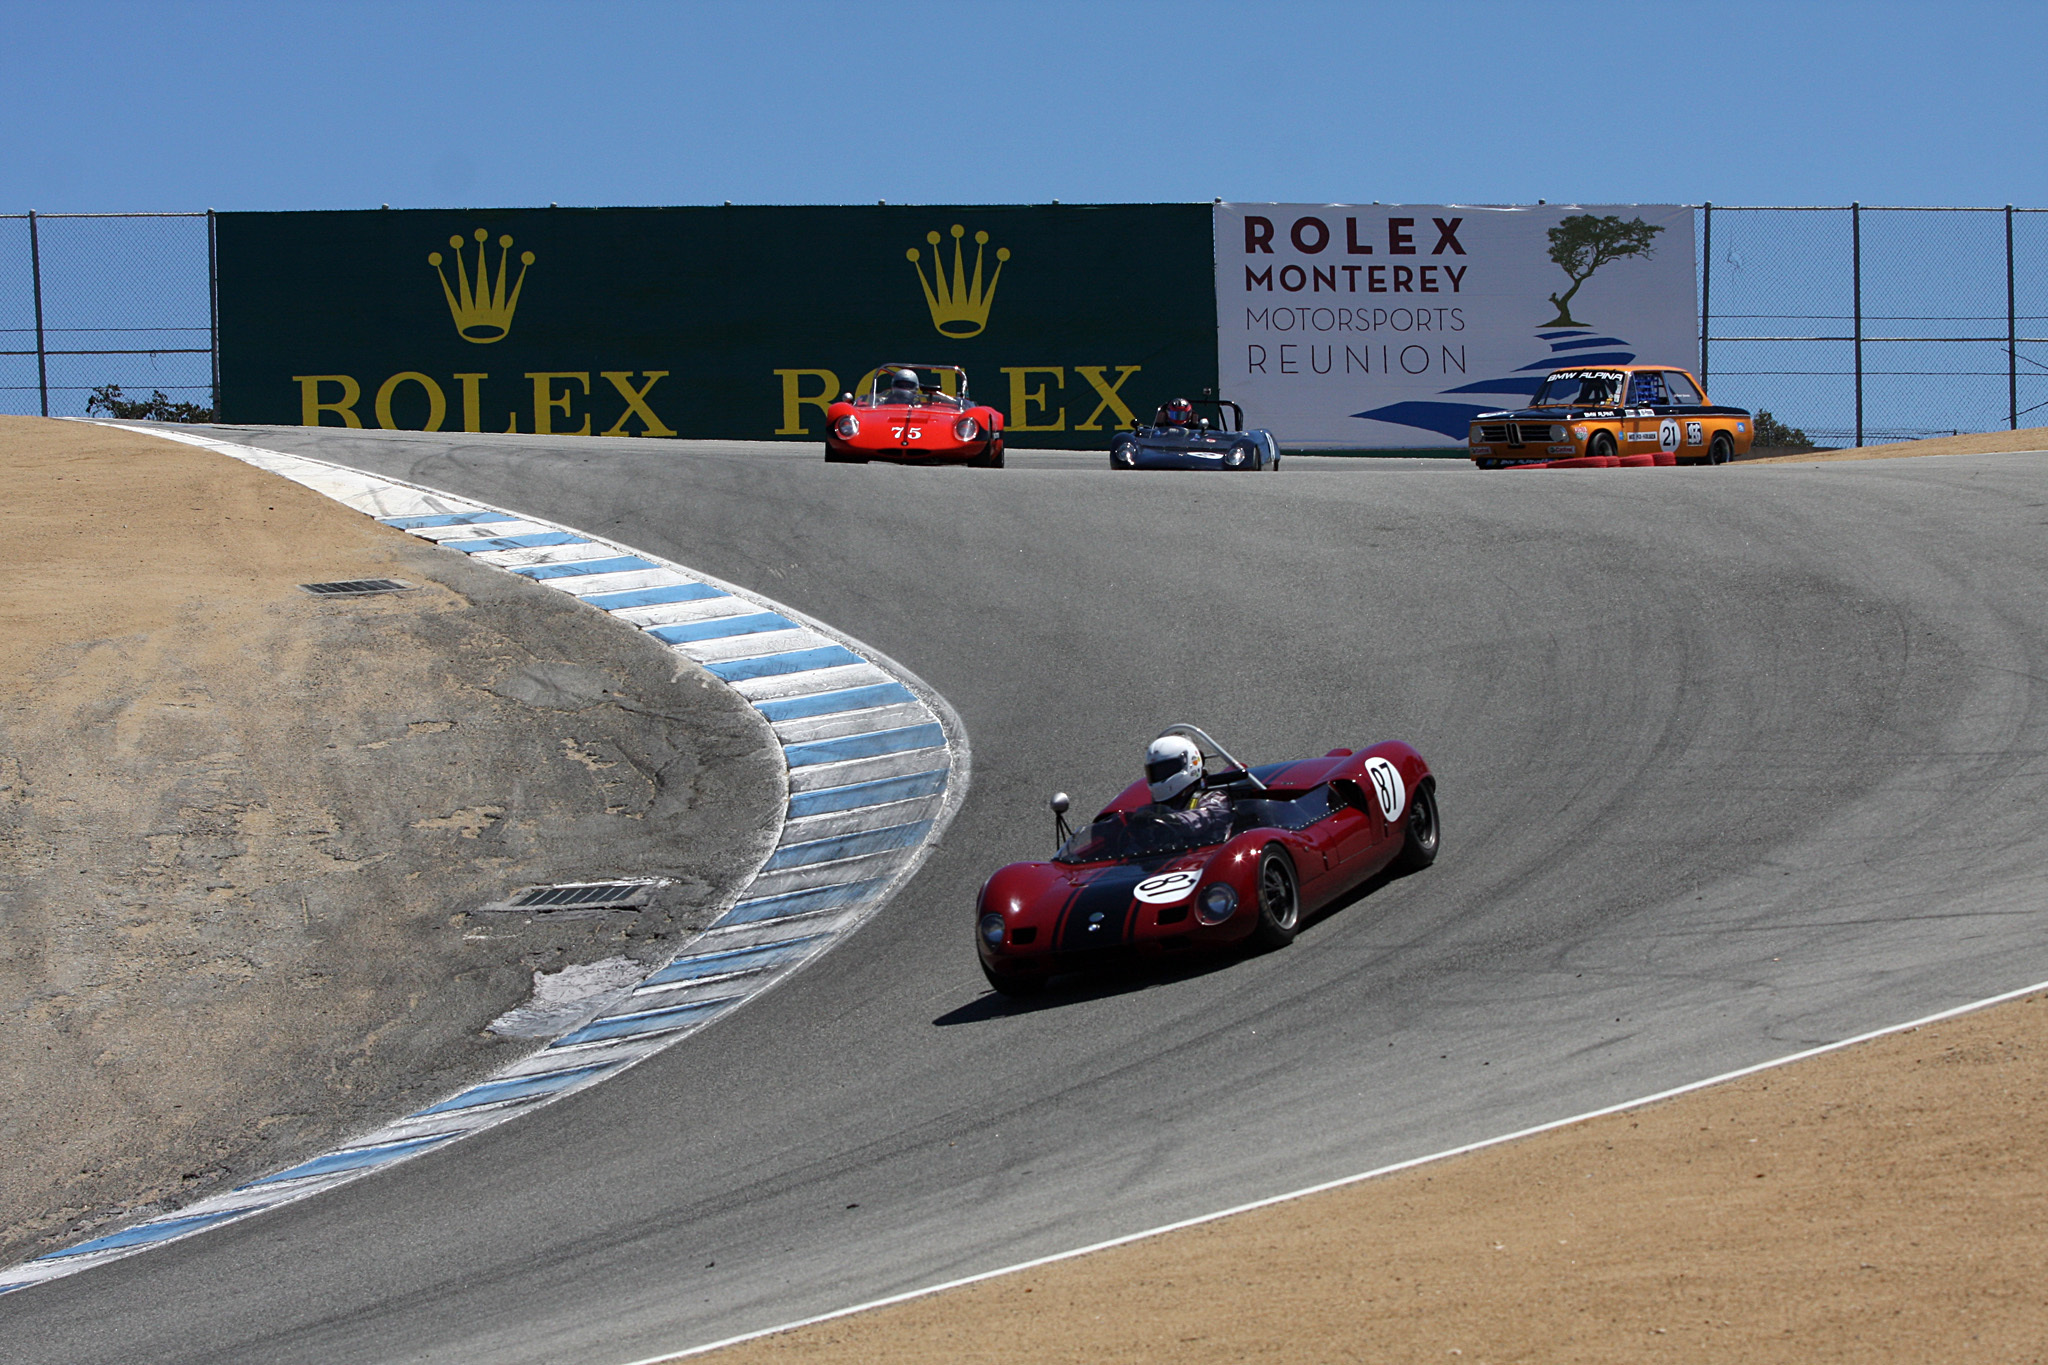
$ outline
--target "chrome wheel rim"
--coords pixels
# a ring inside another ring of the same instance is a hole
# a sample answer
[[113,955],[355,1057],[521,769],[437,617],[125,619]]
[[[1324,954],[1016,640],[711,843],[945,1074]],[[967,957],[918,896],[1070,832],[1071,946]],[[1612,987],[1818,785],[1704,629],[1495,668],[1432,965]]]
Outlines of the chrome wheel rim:
[[1434,851],[1438,834],[1433,794],[1424,791],[1415,801],[1410,816],[1410,828],[1417,845],[1425,851]]
[[1298,909],[1291,878],[1281,861],[1276,857],[1267,860],[1261,870],[1261,899],[1272,921],[1284,929],[1292,929],[1295,925]]

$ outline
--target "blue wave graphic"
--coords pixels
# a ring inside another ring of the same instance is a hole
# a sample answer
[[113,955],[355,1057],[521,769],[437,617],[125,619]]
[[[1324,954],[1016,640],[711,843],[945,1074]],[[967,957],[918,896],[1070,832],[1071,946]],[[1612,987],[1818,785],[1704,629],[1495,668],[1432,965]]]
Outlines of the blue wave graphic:
[[[1636,359],[1635,350],[1595,350],[1600,347],[1628,347],[1632,344],[1623,338],[1596,335],[1588,328],[1535,332],[1534,339],[1548,344],[1549,355],[1522,366],[1511,376],[1472,382],[1439,391],[1444,394],[1498,394],[1525,400],[1533,397],[1547,372],[1566,365],[1626,364]],[[1518,405],[1509,400],[1485,406],[1460,403],[1411,400],[1357,413],[1352,417],[1427,431],[1462,441],[1467,436],[1471,422],[1480,414]]]
[[1499,410],[1497,406],[1488,406],[1420,401],[1408,401],[1351,415],[1355,417],[1431,431],[1463,441],[1468,434],[1471,421],[1480,413]]

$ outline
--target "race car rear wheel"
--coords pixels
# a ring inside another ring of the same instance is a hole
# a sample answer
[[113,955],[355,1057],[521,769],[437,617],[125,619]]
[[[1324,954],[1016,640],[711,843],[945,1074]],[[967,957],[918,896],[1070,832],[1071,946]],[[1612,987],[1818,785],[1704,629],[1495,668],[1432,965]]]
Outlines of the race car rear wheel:
[[1418,788],[1411,799],[1404,830],[1404,844],[1389,869],[1398,875],[1421,870],[1433,864],[1440,845],[1440,827],[1433,780],[1425,780]]
[[1719,432],[1714,436],[1709,448],[1708,463],[1714,465],[1724,464],[1733,460],[1732,442],[1725,432]]
[[982,969],[985,978],[993,989],[1000,993],[1013,997],[1027,997],[1042,994],[1045,989],[1045,979],[1041,977],[1031,977],[995,972],[983,962]]
[[1300,910],[1298,883],[1292,862],[1283,850],[1274,844],[1262,851],[1257,872],[1258,918],[1251,936],[1253,943],[1264,948],[1281,948],[1292,942],[1299,924]]

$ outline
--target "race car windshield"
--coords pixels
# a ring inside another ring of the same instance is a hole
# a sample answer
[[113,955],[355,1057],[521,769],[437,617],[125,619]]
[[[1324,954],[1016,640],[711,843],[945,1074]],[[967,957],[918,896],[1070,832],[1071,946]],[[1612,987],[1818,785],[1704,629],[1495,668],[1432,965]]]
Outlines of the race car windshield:
[[1575,372],[1551,376],[1538,391],[1530,406],[1536,407],[1569,406],[1603,407],[1620,405],[1624,374],[1617,372]]
[[1230,835],[1229,819],[1196,822],[1139,810],[1116,813],[1098,820],[1076,832],[1054,855],[1054,862],[1070,864],[1130,860],[1175,854],[1219,843]]
[[[939,374],[927,374],[920,377],[919,387],[915,392],[892,388],[885,373],[876,377],[869,392],[855,397],[855,406],[879,406],[894,405],[937,406],[962,410],[969,405],[963,392],[959,397],[946,392]],[[953,377],[949,371],[942,378],[951,382]]]

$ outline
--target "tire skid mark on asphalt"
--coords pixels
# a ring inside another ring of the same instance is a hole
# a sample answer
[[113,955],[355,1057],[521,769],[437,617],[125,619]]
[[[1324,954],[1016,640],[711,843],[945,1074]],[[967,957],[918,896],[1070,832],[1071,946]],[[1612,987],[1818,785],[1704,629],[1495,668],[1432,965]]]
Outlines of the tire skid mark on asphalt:
[[772,599],[580,531],[443,492],[325,462],[187,433],[126,427],[225,454],[304,485],[392,527],[571,596],[660,641],[751,703],[784,751],[786,806],[777,845],[707,929],[573,1030],[486,1078],[334,1149],[177,1210],[0,1271],[1,1295],[193,1235],[347,1183],[595,1085],[679,1041],[798,971],[875,913],[921,864],[959,806],[972,768],[964,729],[944,699],[895,661]]

